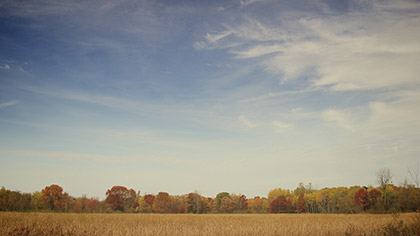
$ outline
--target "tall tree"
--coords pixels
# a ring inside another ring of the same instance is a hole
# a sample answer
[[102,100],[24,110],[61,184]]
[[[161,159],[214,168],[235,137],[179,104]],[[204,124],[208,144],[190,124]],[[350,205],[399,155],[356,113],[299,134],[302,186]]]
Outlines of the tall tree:
[[235,210],[239,212],[246,212],[248,209],[248,200],[245,195],[234,195],[236,194],[232,195],[232,199],[234,200],[235,204]]
[[63,189],[63,188],[58,185],[54,184],[46,187],[42,191],[42,198],[41,196],[42,203],[47,209],[57,211],[62,211],[64,208]]
[[369,201],[371,208],[374,212],[378,212],[380,211],[379,207],[382,194],[381,192],[374,188],[369,190],[368,191],[369,197]]
[[202,210],[203,208],[202,204],[201,197],[197,192],[193,193],[189,193],[187,196],[187,212],[192,213],[199,214],[203,212]]
[[413,166],[411,166],[408,168],[408,172],[412,181],[413,181],[414,185],[418,188],[420,188],[420,181],[419,174],[420,174],[419,170],[419,166],[418,163],[415,169]]
[[216,195],[217,205],[217,211],[219,211],[221,204],[222,199],[226,197],[230,197],[230,194],[227,192],[221,192]]
[[153,211],[157,213],[170,213],[171,211],[171,199],[168,193],[164,192],[159,192],[154,201],[153,206]]
[[388,199],[389,201],[388,196],[387,185],[389,185],[391,183],[392,179],[392,175],[390,169],[386,168],[381,168],[383,169],[379,169],[376,173],[377,180],[379,184],[381,187],[383,194],[383,204],[386,211],[388,210],[389,206]]
[[355,198],[355,203],[359,205],[363,210],[364,211],[368,210],[370,205],[369,199],[368,196],[368,192],[365,188],[361,188],[357,193],[356,191]]
[[234,211],[235,207],[235,203],[231,197],[230,196],[228,197],[223,197],[220,204],[219,211],[221,213],[232,213]]
[[304,197],[304,193],[302,191],[299,195],[296,206],[297,207],[297,211],[300,213],[305,213],[307,209],[307,207],[305,203]]
[[114,186],[106,192],[106,196],[105,202],[111,205],[113,210],[121,211],[125,212],[134,210],[136,206],[136,192],[132,189],[130,189],[130,190],[125,187],[121,186]]
[[154,202],[155,198],[155,196],[151,194],[148,194],[144,196],[144,200],[147,205],[152,206]]
[[262,212],[262,208],[263,204],[262,200],[259,196],[255,196],[257,197],[254,197],[254,199],[250,199],[249,202],[249,207],[251,211],[251,212],[256,213],[260,213]]
[[379,169],[376,173],[377,180],[379,185],[382,187],[384,187],[391,183],[392,179],[392,175],[390,169],[388,168],[381,168],[383,169]]
[[284,213],[288,212],[288,206],[286,197],[284,195],[280,195],[279,197],[273,200],[270,204],[270,213]]

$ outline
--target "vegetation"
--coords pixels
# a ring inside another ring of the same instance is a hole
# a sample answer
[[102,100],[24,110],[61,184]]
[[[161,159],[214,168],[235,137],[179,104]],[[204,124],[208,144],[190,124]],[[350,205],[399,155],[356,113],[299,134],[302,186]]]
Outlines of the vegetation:
[[[360,186],[314,189],[311,184],[306,185],[302,183],[293,191],[287,189],[277,188],[269,191],[267,198],[258,196],[248,200],[245,195],[225,192],[218,193],[214,198],[202,196],[197,192],[176,196],[172,196],[165,192],[160,192],[156,195],[148,194],[141,196],[140,191],[136,194],[135,190],[120,186],[114,186],[106,192],[106,198],[103,202],[96,198],[88,198],[84,196],[78,198],[72,197],[59,186],[54,184],[34,193],[22,193],[5,189],[4,187],[0,189],[0,211],[39,211],[85,213],[103,213],[114,212],[137,213],[192,213],[196,214],[213,213],[382,213],[415,212],[420,210],[420,188],[404,183],[402,187],[391,184],[392,175],[389,169],[382,169],[377,172],[378,187],[365,187]],[[416,179],[418,175],[412,174]],[[412,170],[411,173],[418,173]]]
[[178,196],[172,196],[165,192],[160,192],[156,195],[149,194],[142,196],[133,190],[120,186],[115,186],[106,192],[107,197],[103,202],[96,198],[89,198],[85,196],[75,198],[64,192],[60,186],[56,185],[47,186],[41,192],[27,193],[22,193],[5,189],[4,187],[0,189],[0,211],[39,211],[85,213],[105,213],[114,212],[137,213],[192,213],[196,214],[213,213],[382,213],[415,212],[420,210],[420,189],[411,185],[397,186],[389,184],[385,187],[381,186],[376,188],[355,186],[351,187],[326,188],[318,190],[314,190],[301,184],[293,191],[278,188],[269,191],[268,197],[256,197],[249,199],[244,195],[238,194],[220,193],[214,198],[202,196],[196,192]]
[[60,235],[65,236],[76,235],[80,236],[87,235],[178,235],[335,235],[419,235],[417,234],[396,234],[400,232],[418,232],[413,230],[416,219],[415,213],[406,213],[399,216],[398,221],[408,222],[394,227],[395,221],[390,214],[383,215],[379,214],[301,214],[209,214],[205,215],[183,214],[82,214],[33,213],[0,212],[0,235],[9,235],[13,236],[24,235],[33,236]]
[[408,223],[407,223],[402,220],[400,215],[393,215],[394,219],[393,222],[387,224],[384,228],[384,236],[416,236],[420,235],[420,215],[416,215],[415,219],[410,219]]

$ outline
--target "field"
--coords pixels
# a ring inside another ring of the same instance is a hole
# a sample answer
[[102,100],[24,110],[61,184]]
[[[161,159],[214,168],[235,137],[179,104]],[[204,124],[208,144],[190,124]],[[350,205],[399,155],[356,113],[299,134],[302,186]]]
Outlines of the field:
[[[59,213],[30,213],[0,212],[0,235],[130,235],[383,235],[385,225],[396,220],[394,215],[380,215],[358,214],[351,215],[317,214],[273,214],[213,215],[137,214],[81,214]],[[416,214],[401,214],[398,219],[407,222],[413,222],[416,218]]]

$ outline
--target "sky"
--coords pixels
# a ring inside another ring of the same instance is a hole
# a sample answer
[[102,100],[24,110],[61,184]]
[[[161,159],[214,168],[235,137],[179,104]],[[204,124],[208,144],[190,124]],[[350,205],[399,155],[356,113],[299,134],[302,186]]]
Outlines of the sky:
[[105,191],[115,185],[122,185],[145,194],[163,191],[176,195],[197,191],[202,195],[212,197],[223,191],[245,195],[249,198],[256,196],[267,196],[269,190],[276,188],[295,189],[300,182],[311,183],[319,188],[342,186],[377,186],[375,171],[388,167],[393,174],[393,184],[400,184],[408,176],[407,169],[420,164],[420,0],[308,0],[152,1],[112,0],[108,1],[28,0],[0,0],[0,186],[24,192],[39,191],[49,185],[58,184],[73,196],[105,197]]

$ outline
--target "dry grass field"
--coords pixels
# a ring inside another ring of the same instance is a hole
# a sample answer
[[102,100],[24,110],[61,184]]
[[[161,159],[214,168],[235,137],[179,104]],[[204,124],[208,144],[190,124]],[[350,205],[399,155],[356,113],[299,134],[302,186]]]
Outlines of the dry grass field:
[[[383,229],[386,224],[395,221],[392,215],[380,215],[358,214],[353,215],[313,214],[266,214],[220,215],[216,214],[210,215],[130,214],[102,214],[34,213],[0,212],[0,235],[105,235],[383,235]],[[413,222],[416,218],[416,214],[401,214],[398,219],[407,222]]]

